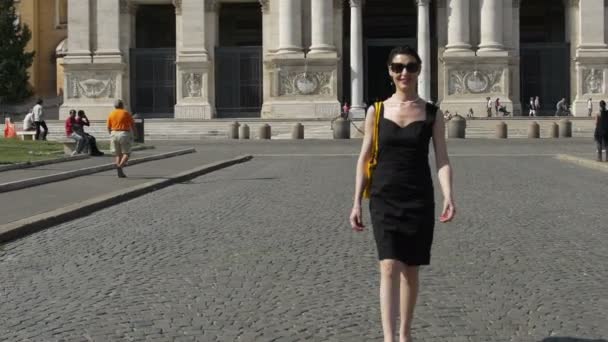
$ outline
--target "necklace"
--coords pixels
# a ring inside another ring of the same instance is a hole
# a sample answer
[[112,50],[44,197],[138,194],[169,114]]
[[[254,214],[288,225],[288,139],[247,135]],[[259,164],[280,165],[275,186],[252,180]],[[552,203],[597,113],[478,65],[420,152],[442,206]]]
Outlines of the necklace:
[[394,104],[398,104],[400,106],[405,106],[415,102],[419,100],[420,99],[417,95],[415,99],[409,100],[404,101],[396,99],[395,97],[391,97],[391,102],[394,102]]

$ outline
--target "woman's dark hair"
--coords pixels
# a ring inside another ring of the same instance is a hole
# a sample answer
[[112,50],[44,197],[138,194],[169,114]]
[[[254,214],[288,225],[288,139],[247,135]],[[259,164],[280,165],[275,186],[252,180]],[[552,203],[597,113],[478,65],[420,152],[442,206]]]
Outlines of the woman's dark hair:
[[603,100],[602,99],[599,103],[599,105],[602,110],[606,110],[606,102]]
[[36,102],[36,104],[41,105],[43,102],[44,101],[40,98],[38,98]]
[[85,114],[84,110],[78,110],[78,116],[84,116]]
[[70,116],[71,115],[74,114],[75,115],[76,114],[76,110],[72,109],[69,111]]
[[416,59],[416,62],[421,65],[422,63],[421,59],[417,52],[413,48],[408,45],[404,45],[406,46],[400,46],[393,48],[389,54],[387,62],[387,65],[390,66],[395,56],[400,55],[408,55]]

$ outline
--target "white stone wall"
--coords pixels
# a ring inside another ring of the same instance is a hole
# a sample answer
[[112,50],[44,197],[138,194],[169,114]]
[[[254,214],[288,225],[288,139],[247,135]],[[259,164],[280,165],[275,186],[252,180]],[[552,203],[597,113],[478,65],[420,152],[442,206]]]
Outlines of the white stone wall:
[[[263,25],[263,118],[306,118],[333,117],[338,114],[343,86],[353,86],[350,74],[342,74],[342,56],[352,51],[343,51],[343,26],[344,10],[352,11],[351,6],[361,6],[360,0],[326,0],[322,3],[317,0],[256,0],[260,3]],[[521,112],[519,61],[519,0],[430,0],[430,6],[437,6],[437,22],[438,50],[438,59],[427,64],[438,69],[438,100],[442,107],[464,114],[472,107],[476,115],[485,115],[486,97],[501,98],[501,102],[517,113]],[[68,0],[68,52],[65,58],[65,101],[60,113],[63,118],[71,108],[86,109],[92,119],[105,118],[115,99],[123,98],[128,106],[130,98],[129,48],[134,46],[134,4],[144,4],[149,0]],[[175,118],[208,119],[215,117],[215,93],[214,52],[219,36],[218,10],[222,0],[165,0],[176,5],[176,82],[177,102],[175,108]],[[571,44],[571,100],[577,115],[586,115],[586,98],[608,98],[608,15],[604,0],[563,0],[566,7],[566,35]],[[450,39],[462,39],[469,47],[450,49]],[[461,25],[457,35],[447,33],[451,25]],[[457,17],[448,17],[449,13],[460,13],[465,22],[459,23]],[[331,1],[331,11],[323,7],[322,15],[313,12],[326,5]],[[331,37],[319,36],[319,32],[329,32]],[[351,61],[361,60],[363,56],[351,56]],[[487,20],[496,15],[501,17],[496,20]],[[413,1],[404,6],[417,6]],[[489,13],[490,8],[502,13]],[[291,11],[288,18],[282,11]],[[328,30],[321,22],[330,25]]]

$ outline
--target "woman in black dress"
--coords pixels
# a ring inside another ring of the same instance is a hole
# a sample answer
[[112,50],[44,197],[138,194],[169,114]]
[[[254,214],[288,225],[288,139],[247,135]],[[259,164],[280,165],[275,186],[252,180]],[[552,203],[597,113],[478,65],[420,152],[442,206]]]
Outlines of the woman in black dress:
[[361,202],[365,187],[371,182],[370,201],[370,212],[380,263],[380,297],[384,342],[394,342],[396,311],[399,307],[401,320],[399,328],[400,342],[411,342],[411,324],[418,291],[418,266],[429,264],[435,218],[434,213],[435,204],[433,187],[428,158],[430,140],[432,137],[439,180],[443,195],[442,222],[449,222],[454,217],[455,209],[452,197],[452,174],[447,153],[443,116],[437,107],[419,98],[416,88],[422,62],[415,50],[406,46],[393,49],[388,58],[388,72],[395,87],[395,93],[380,106],[378,125],[378,144],[377,165],[370,180],[365,169],[372,155],[373,134],[376,122],[376,113],[373,106],[367,112],[362,149],[358,160],[354,204],[350,218],[352,228],[356,231],[362,231],[364,227],[362,223]]
[[597,143],[597,160],[601,162],[602,160],[602,151],[606,149],[606,160],[608,163],[608,111],[606,108],[606,102],[602,100],[599,104],[600,106],[600,113],[596,117],[595,139]]

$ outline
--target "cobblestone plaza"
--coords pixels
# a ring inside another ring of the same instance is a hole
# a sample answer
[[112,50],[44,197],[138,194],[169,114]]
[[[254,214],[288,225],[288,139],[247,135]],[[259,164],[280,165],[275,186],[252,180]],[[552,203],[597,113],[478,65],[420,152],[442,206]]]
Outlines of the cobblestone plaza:
[[[366,211],[367,230],[357,235],[348,226],[358,142],[309,142],[301,143],[217,144],[196,147],[202,151],[254,153],[253,161],[203,176],[0,246],[0,341],[381,341],[377,260]],[[556,160],[554,153],[594,156],[588,141],[550,142],[469,140],[449,143],[455,174],[455,199],[458,212],[455,223],[437,226],[430,266],[421,269],[421,291],[414,326],[415,341],[498,341],[592,342],[607,340],[608,284],[608,227],[605,221],[607,173]]]

